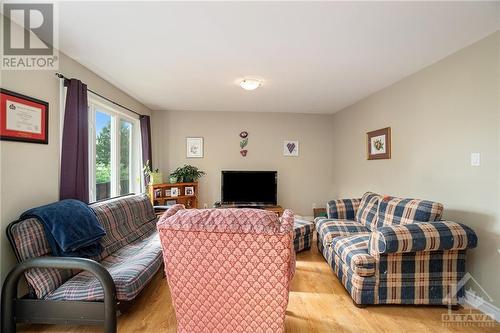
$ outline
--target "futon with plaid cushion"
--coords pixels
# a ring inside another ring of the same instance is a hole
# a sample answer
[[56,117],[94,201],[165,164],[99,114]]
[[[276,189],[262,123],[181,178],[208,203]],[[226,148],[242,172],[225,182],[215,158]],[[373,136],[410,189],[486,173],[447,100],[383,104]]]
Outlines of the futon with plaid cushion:
[[[99,222],[107,233],[100,241],[103,248],[102,253],[94,259],[107,269],[115,284],[118,301],[128,301],[134,299],[159,270],[162,264],[162,257],[161,246],[156,228],[157,219],[150,201],[146,195],[129,195],[94,203],[89,205],[95,213]],[[52,268],[35,268],[26,271],[25,275],[31,291],[39,299],[78,301],[98,301],[103,300],[104,296],[102,285],[93,274],[87,271],[63,270]],[[9,230],[16,255],[21,262],[27,259],[52,255],[41,223],[35,217],[14,222]]]
[[443,204],[426,200],[385,197],[372,192],[366,192],[361,199],[351,199],[331,200],[328,204],[328,218],[320,217],[315,220],[318,248],[330,265],[357,305],[380,304],[413,304],[456,305],[465,292],[459,283],[465,274],[465,254],[466,250],[477,246],[477,237],[473,230],[464,224],[442,220]]

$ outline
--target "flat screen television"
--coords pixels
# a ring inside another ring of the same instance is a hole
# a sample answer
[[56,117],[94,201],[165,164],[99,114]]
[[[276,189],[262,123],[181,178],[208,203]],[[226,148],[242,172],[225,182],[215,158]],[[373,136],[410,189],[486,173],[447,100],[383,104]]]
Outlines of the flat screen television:
[[277,171],[222,171],[221,180],[221,204],[232,204],[242,206],[266,206],[277,205]]

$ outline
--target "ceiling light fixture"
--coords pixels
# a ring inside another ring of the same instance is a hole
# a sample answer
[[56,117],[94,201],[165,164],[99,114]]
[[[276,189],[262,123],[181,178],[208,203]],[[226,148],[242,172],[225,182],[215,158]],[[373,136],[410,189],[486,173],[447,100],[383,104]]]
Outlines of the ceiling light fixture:
[[241,89],[242,88],[245,90],[251,91],[256,89],[261,86],[261,81],[254,79],[245,79],[240,82]]

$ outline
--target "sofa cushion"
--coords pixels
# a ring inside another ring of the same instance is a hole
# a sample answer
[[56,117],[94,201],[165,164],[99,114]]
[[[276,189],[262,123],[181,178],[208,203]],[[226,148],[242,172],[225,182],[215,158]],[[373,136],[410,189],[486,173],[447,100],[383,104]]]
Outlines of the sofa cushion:
[[373,276],[375,273],[375,258],[370,255],[368,251],[368,246],[370,233],[361,233],[356,235],[347,237],[337,237],[333,239],[331,246],[333,250],[345,264],[349,266],[354,273],[360,276]]
[[[109,272],[115,283],[117,295],[117,299],[121,301],[128,301],[134,299],[160,269],[162,262],[162,252],[158,232],[154,231],[148,235],[144,235],[131,244],[126,245],[105,258],[100,262]],[[57,289],[47,295],[45,299],[56,300],[71,300],[92,301],[103,300],[104,296],[103,289],[100,283],[94,275],[87,271],[83,271],[67,281]]]
[[402,225],[397,225],[382,227],[373,232],[370,237],[370,253],[374,255],[393,253],[400,253],[424,251],[451,250],[461,250],[477,247],[477,235],[472,229],[465,225],[450,221],[441,221],[439,222],[421,222]]
[[316,222],[316,228],[318,235],[318,240],[322,242],[324,246],[329,246],[335,237],[344,236],[350,236],[354,234],[370,232],[368,228],[357,222],[352,220],[326,219],[318,219]]
[[147,196],[143,194],[115,198],[108,200],[97,202],[90,205],[96,214],[99,221],[107,233],[101,240],[103,250],[98,259],[106,257],[142,236],[150,233],[156,228],[156,217],[152,206]]
[[441,218],[443,210],[443,205],[440,203],[426,200],[414,199],[406,199],[390,197],[385,197],[380,202],[378,210],[377,228],[385,226],[406,224],[416,222],[426,222],[439,221]]
[[356,216],[356,221],[360,223],[365,226],[371,230],[375,229],[377,220],[377,213],[379,202],[382,198],[382,196],[372,192],[366,192],[363,196],[360,203]]
[[[43,226],[36,218],[28,218],[12,225],[11,232],[19,260],[22,261],[33,258],[51,255],[51,250],[47,239],[45,235],[45,231]],[[43,298],[47,294],[55,289],[76,273],[76,271],[51,268],[34,268],[26,271],[24,275],[30,287],[35,293],[38,298]]]
[[359,199],[339,199],[335,200],[330,200],[327,204],[327,212],[328,218],[333,219],[345,219],[354,220],[361,200]]

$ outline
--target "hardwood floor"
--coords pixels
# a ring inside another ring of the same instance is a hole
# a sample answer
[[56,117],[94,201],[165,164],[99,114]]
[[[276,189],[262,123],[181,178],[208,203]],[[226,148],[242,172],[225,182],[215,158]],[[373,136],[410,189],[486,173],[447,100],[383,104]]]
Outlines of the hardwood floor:
[[[493,327],[477,327],[443,326],[440,316],[448,310],[443,307],[383,306],[374,306],[363,309],[356,308],[347,292],[335,276],[326,262],[314,245],[312,250],[297,254],[297,267],[295,276],[292,283],[286,321],[286,332],[402,332],[500,332],[500,324]],[[118,322],[118,332],[123,333],[176,332],[176,322],[174,310],[170,298],[170,294],[166,279],[159,273],[126,314],[119,317]],[[44,325],[18,326],[18,332],[59,332],[78,333],[101,332],[103,328],[96,326],[66,326]],[[469,313],[469,310],[463,309],[452,313]]]

